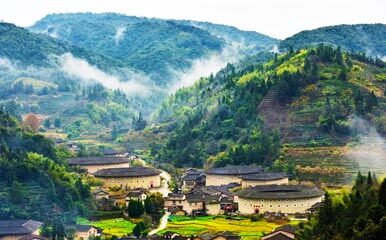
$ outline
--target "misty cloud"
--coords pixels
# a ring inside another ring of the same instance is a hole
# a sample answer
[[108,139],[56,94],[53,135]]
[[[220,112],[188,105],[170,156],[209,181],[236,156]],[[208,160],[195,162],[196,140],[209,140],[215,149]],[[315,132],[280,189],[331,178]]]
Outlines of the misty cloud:
[[149,93],[149,88],[141,83],[139,78],[146,79],[146,77],[133,73],[130,79],[126,81],[122,81],[116,76],[106,73],[95,66],[91,65],[86,61],[75,57],[71,53],[67,53],[59,56],[59,62],[61,70],[62,71],[72,77],[77,78],[81,80],[86,84],[100,83],[105,87],[111,89],[119,89],[123,91],[129,95],[141,94],[145,95]]
[[238,61],[242,55],[241,56],[240,52],[244,46],[240,44],[233,44],[224,48],[222,52],[218,54],[213,54],[208,57],[203,58],[192,61],[192,66],[188,70],[179,72],[175,70],[176,79],[174,84],[170,88],[170,92],[174,92],[183,87],[187,87],[193,85],[199,78],[204,76],[208,76],[212,73],[214,74],[223,68],[229,63],[232,63]]
[[348,157],[353,161],[358,164],[361,171],[372,171],[383,174],[386,170],[386,140],[376,131],[375,127],[371,125],[371,123],[361,118],[353,115],[350,119],[353,133],[357,138],[357,142],[351,147],[349,147]]
[[126,28],[127,27],[119,27],[118,29],[117,27],[116,33],[114,37],[115,43],[117,44],[122,40],[124,32],[125,32]]

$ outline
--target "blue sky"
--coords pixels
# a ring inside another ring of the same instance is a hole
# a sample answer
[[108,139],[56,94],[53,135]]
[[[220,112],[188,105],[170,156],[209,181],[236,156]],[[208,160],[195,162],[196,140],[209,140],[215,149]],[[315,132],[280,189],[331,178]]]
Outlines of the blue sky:
[[79,12],[115,12],[138,16],[153,17],[168,19],[190,19],[232,25],[245,30],[254,30],[278,38],[284,38],[300,31],[329,25],[365,23],[386,23],[386,0],[380,0],[254,0],[0,0],[0,20],[14,23],[20,26],[28,26],[50,13]]

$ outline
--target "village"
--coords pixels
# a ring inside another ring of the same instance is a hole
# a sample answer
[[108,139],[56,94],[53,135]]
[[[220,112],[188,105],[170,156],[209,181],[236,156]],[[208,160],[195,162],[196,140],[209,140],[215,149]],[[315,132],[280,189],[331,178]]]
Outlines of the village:
[[[101,182],[100,187],[94,187],[91,191],[94,200],[99,207],[105,210],[123,210],[123,216],[130,218],[130,204],[139,203],[143,205],[149,196],[162,199],[162,213],[153,220],[153,226],[143,239],[241,239],[238,235],[229,231],[216,233],[207,232],[197,236],[185,236],[172,232],[167,232],[162,235],[158,234],[167,227],[170,216],[217,216],[221,215],[232,216],[253,216],[260,215],[267,219],[287,219],[291,218],[306,219],[309,214],[313,214],[318,208],[323,200],[324,192],[316,187],[297,183],[292,183],[286,173],[278,172],[268,172],[263,167],[255,165],[243,166],[234,166],[228,165],[224,167],[212,168],[206,170],[187,168],[179,181],[181,185],[174,189],[170,189],[171,176],[165,171],[154,168],[138,157],[120,153],[111,150],[104,152],[104,156],[90,157],[79,157],[66,159],[70,167],[83,171],[89,176]],[[0,239],[11,240],[43,240],[38,231],[42,223],[32,220],[9,220],[0,222]],[[103,237],[103,229],[87,224],[75,224],[67,227],[72,229],[74,239],[91,239]],[[275,229],[261,238],[266,240],[285,239],[295,239],[296,227],[288,224]],[[125,239],[131,239],[128,235]]]

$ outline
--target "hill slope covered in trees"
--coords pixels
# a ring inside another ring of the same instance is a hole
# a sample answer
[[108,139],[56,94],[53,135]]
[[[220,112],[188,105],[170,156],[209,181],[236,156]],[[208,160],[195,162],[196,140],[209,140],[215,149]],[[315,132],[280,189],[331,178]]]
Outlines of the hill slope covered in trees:
[[54,148],[52,142],[40,135],[35,134],[28,130],[24,130],[16,120],[0,110],[0,203],[0,219],[26,219],[31,218],[48,222],[61,214],[63,218],[69,217],[70,219],[79,214],[83,214],[92,209],[92,204],[90,196],[89,187],[83,183],[79,175],[68,171],[63,159],[68,153],[61,149]]
[[[367,119],[375,125],[380,133],[385,134],[385,65],[381,60],[374,61],[362,55],[350,55],[340,49],[322,45],[317,47],[280,55],[265,63],[248,66],[229,65],[214,76],[203,78],[192,87],[179,90],[161,105],[157,117],[160,121],[158,130],[170,132],[164,147],[153,146],[153,155],[161,161],[169,162],[177,166],[204,166],[232,164],[249,164],[253,163],[270,165],[278,156],[280,143],[302,144],[315,143],[321,145],[345,144],[354,138],[351,120],[351,116],[357,115]],[[280,121],[283,125],[277,124],[272,127],[266,123],[267,117],[259,107],[263,100],[272,96],[272,91],[276,92],[271,110],[279,115],[284,113],[286,118],[290,118],[290,122]],[[296,130],[300,135],[289,136],[288,134]],[[280,106],[279,110],[273,106]]]
[[[271,47],[277,40],[254,32],[246,32],[226,26],[200,23],[188,24],[188,22],[171,20],[164,20],[152,18],[143,18],[110,13],[97,14],[85,13],[76,13],[72,14],[55,14],[49,15],[39,21],[30,28],[31,31],[44,33],[54,37],[71,43],[123,61],[133,68],[146,73],[159,85],[166,86],[177,77],[176,73],[188,70],[192,65],[192,61],[209,57],[214,54],[219,54],[226,48],[242,38],[246,38],[248,44],[256,44],[255,48],[251,49],[250,53],[255,53]],[[231,32],[231,34],[226,34],[227,38],[223,32]],[[238,35],[237,39],[229,36]],[[219,31],[212,30],[219,29]]]
[[295,49],[298,49],[313,45],[321,44],[331,45],[335,47],[341,46],[341,48],[351,52],[363,52],[369,56],[386,57],[386,24],[358,24],[356,25],[340,25],[324,27],[300,32],[280,42],[280,48],[288,50],[291,46]]

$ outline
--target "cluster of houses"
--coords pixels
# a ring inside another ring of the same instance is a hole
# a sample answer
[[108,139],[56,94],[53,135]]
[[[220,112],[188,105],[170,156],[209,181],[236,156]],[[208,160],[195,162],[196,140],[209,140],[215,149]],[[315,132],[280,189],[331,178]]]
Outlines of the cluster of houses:
[[288,176],[284,173],[276,172],[266,172],[259,166],[229,166],[218,168],[214,168],[204,171],[193,169],[188,169],[183,177],[183,193],[170,193],[165,200],[165,207],[174,214],[198,215],[203,214],[215,215],[233,212],[245,215],[250,215],[260,213],[279,213],[288,214],[305,213],[312,210],[315,206],[319,205],[323,198],[324,192],[317,188],[303,185],[293,185],[289,184]]
[[[40,229],[44,223],[38,221],[30,220],[0,220],[0,240],[48,240],[48,238],[40,235]],[[101,236],[101,229],[99,229],[89,225],[71,225],[66,227],[68,229],[73,229],[74,239],[80,239],[84,240],[88,239],[92,237],[96,237]]]
[[[252,165],[246,166],[235,166],[229,165],[221,168],[212,168],[207,170],[187,169],[183,177],[182,191],[178,193],[170,193],[165,199],[165,206],[172,214],[181,215],[215,215],[227,213],[236,213],[244,215],[263,213],[301,214],[310,211],[322,201],[324,192],[317,188],[303,185],[290,185],[287,174],[279,172],[265,172],[261,166]],[[77,166],[84,169],[89,173],[102,181],[105,189],[116,187],[126,190],[126,203],[131,199],[145,200],[148,190],[161,188],[161,171],[154,168],[139,166],[131,166],[132,159],[118,156],[105,156],[103,157],[88,157],[68,159],[68,163],[73,166]],[[108,192],[102,189],[93,192],[95,199],[109,198]]]

